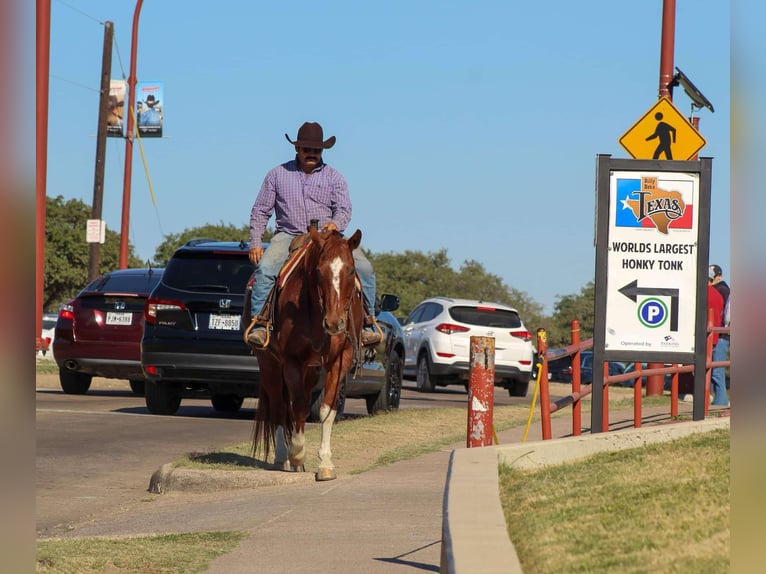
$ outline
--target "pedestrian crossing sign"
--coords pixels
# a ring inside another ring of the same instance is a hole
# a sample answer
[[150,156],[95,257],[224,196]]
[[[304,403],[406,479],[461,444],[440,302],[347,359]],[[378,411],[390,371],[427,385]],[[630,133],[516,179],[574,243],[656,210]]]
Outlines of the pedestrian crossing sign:
[[686,160],[692,159],[707,142],[688,119],[680,112],[676,108],[668,98],[662,97],[619,139],[619,143],[635,159],[653,159]]

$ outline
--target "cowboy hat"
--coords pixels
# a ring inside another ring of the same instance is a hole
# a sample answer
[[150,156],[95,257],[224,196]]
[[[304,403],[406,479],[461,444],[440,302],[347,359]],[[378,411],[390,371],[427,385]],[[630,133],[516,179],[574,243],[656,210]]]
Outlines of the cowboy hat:
[[335,135],[323,141],[323,130],[320,124],[315,122],[305,122],[298,131],[297,137],[295,141],[291,140],[287,134],[284,135],[288,141],[295,146],[318,149],[320,148],[327,149],[332,148],[336,140]]
[[152,107],[160,103],[160,101],[156,99],[154,95],[153,94],[149,94],[146,99],[146,104],[150,107]]

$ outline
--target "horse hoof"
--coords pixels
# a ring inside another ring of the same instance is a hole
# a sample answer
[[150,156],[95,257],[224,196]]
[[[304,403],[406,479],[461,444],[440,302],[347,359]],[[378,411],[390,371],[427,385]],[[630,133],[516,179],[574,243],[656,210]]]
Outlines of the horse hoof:
[[316,474],[316,481],[327,481],[336,479],[337,477],[334,469],[328,468],[320,468]]

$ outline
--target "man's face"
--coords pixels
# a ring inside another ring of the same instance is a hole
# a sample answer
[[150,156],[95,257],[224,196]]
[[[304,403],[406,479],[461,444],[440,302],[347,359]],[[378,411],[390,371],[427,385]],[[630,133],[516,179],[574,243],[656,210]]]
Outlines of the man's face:
[[322,148],[312,148],[295,146],[295,147],[298,158],[298,163],[305,173],[310,173],[314,169],[320,165],[322,157]]

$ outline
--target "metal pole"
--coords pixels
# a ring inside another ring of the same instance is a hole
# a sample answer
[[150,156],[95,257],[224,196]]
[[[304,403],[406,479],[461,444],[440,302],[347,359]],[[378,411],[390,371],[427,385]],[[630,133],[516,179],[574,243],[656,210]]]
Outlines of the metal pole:
[[[660,68],[659,79],[659,97],[668,97],[672,102],[672,93],[667,85],[673,80],[674,60],[674,41],[676,0],[663,0],[663,8],[661,42]],[[646,396],[662,396],[664,384],[664,375],[651,375],[647,377],[646,390]],[[663,368],[664,363],[647,363],[647,369]]]
[[661,35],[661,48],[659,82],[659,97],[668,97],[672,102],[672,94],[667,85],[673,80],[674,60],[674,40],[675,20],[676,4],[675,0],[663,0],[662,30]]
[[41,338],[44,282],[46,206],[47,166],[48,104],[49,96],[50,29],[50,19],[51,7],[50,0],[37,0],[36,33],[36,215],[35,313],[35,345],[36,351],[42,347]]
[[467,432],[467,447],[491,446],[493,433],[494,359],[495,341],[493,337],[484,337],[470,336],[470,363]]
[[[104,42],[102,56],[101,89],[98,119],[93,199],[91,217],[101,221],[102,213],[105,161],[107,130],[107,117],[109,109],[109,100],[113,34],[114,30],[112,21],[105,21]],[[99,276],[100,242],[91,242],[89,248],[89,281],[93,281]]]
[[137,0],[134,14],[132,32],[130,73],[127,81],[128,87],[128,105],[127,109],[126,138],[123,197],[119,259],[119,269],[127,269],[128,261],[128,244],[130,203],[132,168],[133,142],[133,116],[135,108],[136,69],[137,59],[138,25],[143,0]]

